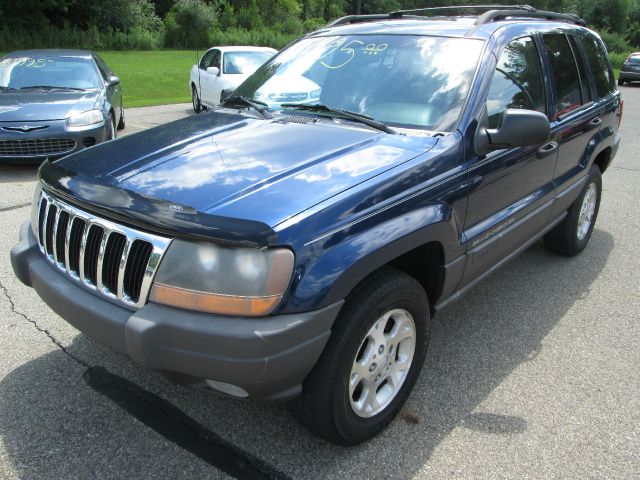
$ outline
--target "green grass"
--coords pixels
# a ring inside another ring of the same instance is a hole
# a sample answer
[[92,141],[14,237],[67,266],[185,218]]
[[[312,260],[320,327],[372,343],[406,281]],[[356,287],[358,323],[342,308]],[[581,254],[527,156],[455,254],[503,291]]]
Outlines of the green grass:
[[120,78],[123,91],[125,107],[136,107],[190,102],[189,76],[190,68],[196,61],[196,51],[104,51],[99,53]]

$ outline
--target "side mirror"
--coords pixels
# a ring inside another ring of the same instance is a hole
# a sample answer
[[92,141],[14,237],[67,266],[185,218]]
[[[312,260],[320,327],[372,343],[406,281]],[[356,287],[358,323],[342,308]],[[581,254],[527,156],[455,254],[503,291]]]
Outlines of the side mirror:
[[550,133],[550,125],[547,116],[543,113],[531,110],[515,109],[508,109],[503,112],[499,127],[492,129],[485,128],[487,124],[486,109],[480,124],[475,139],[475,150],[478,155],[484,155],[492,150],[516,147],[540,145],[548,140]]
[[112,75],[108,77],[107,82],[109,86],[114,86],[120,84],[120,78],[114,75]]
[[214,66],[213,67],[209,67],[206,69],[207,73],[214,75],[219,75],[219,68]]

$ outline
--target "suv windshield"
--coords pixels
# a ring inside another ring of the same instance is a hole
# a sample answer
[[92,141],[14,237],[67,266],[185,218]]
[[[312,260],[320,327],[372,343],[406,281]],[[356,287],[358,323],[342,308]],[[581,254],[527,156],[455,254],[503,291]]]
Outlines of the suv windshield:
[[0,87],[16,89],[43,87],[81,89],[93,89],[98,88],[100,84],[98,71],[94,63],[89,59],[69,57],[21,57],[17,58],[7,58],[0,61]]
[[481,40],[407,35],[355,35],[351,36],[326,36],[303,39],[285,50],[263,66],[237,89],[235,94],[264,102],[272,109],[286,108],[281,104],[322,104],[335,109],[348,110],[396,127],[415,128],[442,132],[454,129],[471,83],[483,44]]
[[636,65],[640,65],[640,56],[636,55],[635,56],[631,56],[627,59],[626,63]]

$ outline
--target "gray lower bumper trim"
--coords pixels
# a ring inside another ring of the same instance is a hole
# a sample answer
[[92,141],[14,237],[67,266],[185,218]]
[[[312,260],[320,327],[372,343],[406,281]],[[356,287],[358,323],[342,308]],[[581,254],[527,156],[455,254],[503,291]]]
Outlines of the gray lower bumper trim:
[[21,242],[10,252],[14,271],[22,282],[33,287],[47,304],[69,323],[88,335],[131,357],[135,361],[150,368],[168,373],[174,378],[208,379],[240,386],[252,397],[267,400],[285,400],[299,394],[303,380],[316,363],[329,337],[332,325],[342,305],[341,301],[317,311],[260,318],[227,317],[182,310],[151,303],[134,312],[98,297],[70,282],[43,258],[29,227],[25,224],[21,232]]

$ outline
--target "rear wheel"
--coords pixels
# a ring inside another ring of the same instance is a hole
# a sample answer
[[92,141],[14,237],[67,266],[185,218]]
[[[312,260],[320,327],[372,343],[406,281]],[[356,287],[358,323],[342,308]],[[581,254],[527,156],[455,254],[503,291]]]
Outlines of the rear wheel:
[[544,237],[544,241],[547,248],[552,251],[567,256],[572,256],[582,251],[586,246],[591,236],[596,220],[600,205],[602,182],[600,170],[597,165],[593,165],[588,176],[587,181],[581,193],[569,209],[565,218]]
[[342,445],[355,445],[372,437],[384,429],[396,415],[406,400],[420,372],[427,350],[430,325],[428,302],[424,289],[415,279],[397,269],[385,268],[373,274],[359,285],[348,298],[334,326],[331,337],[317,365],[304,382],[302,395],[291,404],[292,412],[300,422],[321,438]]
[[193,109],[195,113],[200,113],[202,110],[202,104],[200,99],[196,88],[195,85],[192,85],[192,101]]

